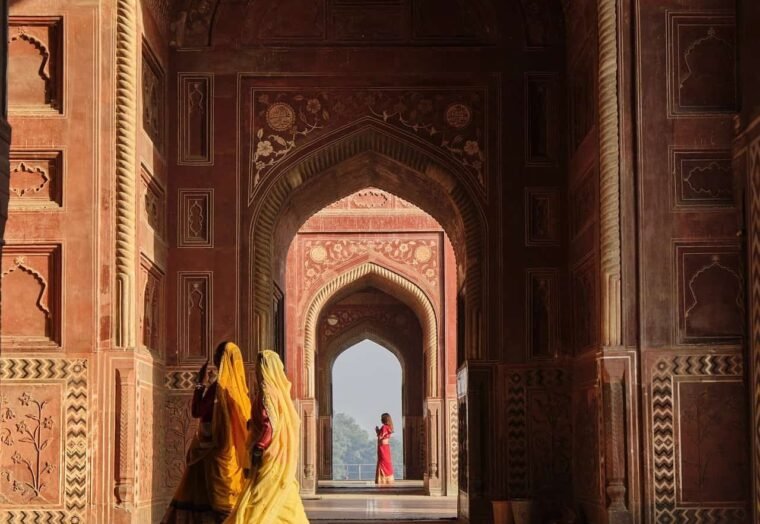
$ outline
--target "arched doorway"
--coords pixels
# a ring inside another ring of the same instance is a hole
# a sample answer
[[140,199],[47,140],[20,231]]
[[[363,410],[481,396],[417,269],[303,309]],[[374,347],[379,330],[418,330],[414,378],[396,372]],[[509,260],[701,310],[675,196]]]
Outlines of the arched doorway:
[[[319,408],[318,447],[317,451],[319,480],[332,480],[331,473],[335,467],[334,454],[330,446],[334,433],[332,422],[338,410],[334,402],[338,394],[334,386],[335,363],[344,353],[364,342],[372,344],[390,353],[399,362],[401,381],[400,407],[394,418],[398,436],[402,438],[403,450],[404,478],[422,481],[424,476],[423,383],[417,378],[417,371],[423,367],[422,330],[414,311],[401,301],[375,288],[368,288],[356,292],[341,300],[328,305],[320,316],[317,332],[318,348],[316,358],[317,387],[316,396]],[[357,372],[373,375],[360,359]],[[386,394],[377,388],[374,394],[378,399]],[[373,420],[378,418],[386,408],[375,414]],[[373,429],[374,425],[365,424],[365,428]]]
[[[457,312],[462,315],[463,344],[452,344],[460,354],[459,361],[480,355],[483,325],[481,300],[484,295],[481,276],[488,257],[484,256],[482,195],[473,185],[472,175],[418,139],[375,120],[362,119],[338,134],[316,141],[282,161],[265,179],[257,181],[251,214],[248,258],[251,293],[240,300],[248,306],[250,322],[242,327],[250,329],[251,349],[272,343],[276,330],[273,303],[277,290],[286,289],[285,254],[296,232],[310,216],[336,201],[363,189],[373,187],[404,199],[422,209],[438,222],[451,242],[453,288],[459,288],[464,307],[458,311],[453,300],[447,306],[446,323],[455,334]],[[362,269],[343,274],[313,296],[311,305],[294,304],[285,293],[285,308],[303,307],[308,319],[303,326],[303,341],[291,340],[287,343],[286,366],[293,380],[303,426],[299,479],[303,493],[314,494],[317,487],[317,429],[319,413],[315,395],[314,359],[315,335],[314,326],[323,305],[348,284],[392,286],[417,313],[424,330],[425,364],[425,400],[423,406],[425,444],[424,475],[426,492],[432,495],[457,494],[456,454],[457,400],[455,396],[456,357],[447,369],[445,378],[437,372],[440,358],[436,348],[442,327],[423,291],[403,277],[403,271],[390,270],[368,263]],[[444,383],[448,389],[448,399],[441,396]]]
[[329,452],[332,458],[331,478],[333,486],[350,486],[355,482],[360,482],[360,486],[372,481],[375,475],[376,453],[375,427],[380,424],[380,414],[388,412],[394,424],[394,433],[390,440],[395,481],[407,481],[406,466],[407,448],[403,445],[405,433],[403,412],[404,365],[397,352],[366,337],[336,353],[329,373],[331,385],[330,397],[332,429],[332,448]]

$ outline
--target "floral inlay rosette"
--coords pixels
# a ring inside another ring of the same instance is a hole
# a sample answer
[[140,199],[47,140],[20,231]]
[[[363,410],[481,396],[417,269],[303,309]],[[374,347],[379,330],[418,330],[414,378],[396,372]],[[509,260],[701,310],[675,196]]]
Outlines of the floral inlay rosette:
[[252,90],[252,103],[254,110],[251,162],[252,184],[254,188],[279,164],[297,148],[317,138],[321,132],[335,129],[367,117],[401,129],[437,147],[475,177],[480,187],[484,187],[487,172],[486,135],[486,94],[483,88],[449,91],[430,89],[365,89],[355,90],[331,88],[305,91],[266,89]]

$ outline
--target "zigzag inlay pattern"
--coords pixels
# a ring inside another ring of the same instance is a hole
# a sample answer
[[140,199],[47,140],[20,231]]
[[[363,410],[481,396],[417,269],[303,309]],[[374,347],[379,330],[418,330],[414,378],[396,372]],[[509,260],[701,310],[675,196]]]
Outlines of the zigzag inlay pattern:
[[529,390],[553,388],[562,388],[567,386],[568,374],[566,370],[559,368],[533,368],[531,369],[516,369],[509,372],[507,380],[507,456],[508,470],[507,479],[508,497],[513,498],[523,498],[528,496],[531,490],[530,481],[528,447],[528,411],[527,399]]
[[26,507],[11,509],[4,514],[6,523],[81,523],[85,521],[87,498],[88,475],[87,471],[88,453],[88,380],[87,361],[82,359],[3,358],[0,361],[0,382],[21,381],[25,382],[58,380],[64,383],[65,441],[64,487],[63,510],[36,510]]
[[760,138],[756,138],[749,146],[749,186],[750,196],[749,247],[749,264],[751,287],[750,305],[751,325],[750,353],[751,371],[752,414],[753,426],[752,438],[753,456],[753,510],[755,522],[760,518],[760,229],[758,225],[760,221]]
[[710,376],[743,377],[743,366],[741,354],[718,354],[713,355],[685,356],[681,355],[662,357],[654,364],[651,382],[651,403],[650,407],[652,448],[653,482],[653,513],[651,521],[660,524],[696,523],[731,523],[746,522],[747,515],[744,507],[712,507],[686,508],[677,506],[676,494],[678,490],[676,475],[677,462],[676,455],[675,410],[674,396],[675,378],[681,376],[710,377]]

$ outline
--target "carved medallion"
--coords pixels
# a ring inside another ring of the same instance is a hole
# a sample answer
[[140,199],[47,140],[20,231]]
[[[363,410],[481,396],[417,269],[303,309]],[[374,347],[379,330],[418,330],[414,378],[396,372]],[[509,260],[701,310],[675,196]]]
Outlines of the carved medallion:
[[432,250],[427,246],[422,245],[416,248],[414,252],[414,256],[416,261],[423,263],[428,262],[432,256]]
[[472,113],[469,107],[460,103],[455,103],[448,106],[445,113],[445,118],[448,125],[453,128],[458,129],[467,127],[471,121]]
[[290,129],[295,124],[296,116],[294,109],[289,104],[278,102],[269,106],[266,112],[266,120],[270,128],[276,131],[281,132]]
[[310,258],[316,263],[321,263],[325,261],[327,257],[327,251],[323,246],[319,245],[312,248],[309,253]]

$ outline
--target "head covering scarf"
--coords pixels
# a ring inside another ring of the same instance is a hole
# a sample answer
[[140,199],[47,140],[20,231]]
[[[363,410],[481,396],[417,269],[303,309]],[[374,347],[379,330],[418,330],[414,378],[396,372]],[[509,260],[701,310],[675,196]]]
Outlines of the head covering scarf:
[[214,508],[231,508],[242,490],[244,481],[243,469],[249,467],[249,454],[246,446],[247,434],[247,424],[251,411],[251,403],[246,381],[242,355],[238,346],[228,341],[224,349],[217,379],[216,403],[212,419],[212,431],[215,447],[218,451],[213,467],[208,470],[207,474],[210,478],[210,497]]
[[300,420],[290,396],[291,384],[284,371],[284,366],[277,353],[267,350],[259,354],[260,377],[262,381],[260,385],[263,402],[272,426],[272,442],[264,452],[262,463],[256,474],[250,480],[231,515],[225,522],[237,524],[299,524],[308,523],[299,494],[299,486],[296,476]]

